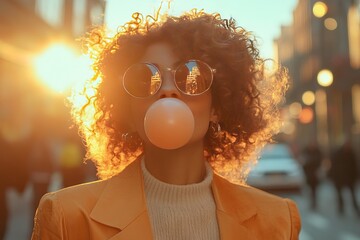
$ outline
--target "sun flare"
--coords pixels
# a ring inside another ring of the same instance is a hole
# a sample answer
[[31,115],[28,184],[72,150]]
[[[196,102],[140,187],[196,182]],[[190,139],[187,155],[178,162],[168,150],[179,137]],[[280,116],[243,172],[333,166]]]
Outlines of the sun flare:
[[34,65],[34,69],[40,81],[47,87],[53,91],[58,93],[62,93],[68,90],[78,83],[82,83],[92,75],[91,64],[91,60],[85,56],[78,54],[70,47],[64,44],[54,44],[48,48],[42,53],[35,57],[33,64]]

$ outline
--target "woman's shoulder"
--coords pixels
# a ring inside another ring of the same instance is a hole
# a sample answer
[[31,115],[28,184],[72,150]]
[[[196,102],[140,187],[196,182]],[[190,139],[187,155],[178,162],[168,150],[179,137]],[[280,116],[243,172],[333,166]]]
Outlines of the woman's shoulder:
[[100,192],[106,186],[108,181],[110,181],[110,179],[106,179],[108,180],[98,180],[84,183],[64,188],[48,193],[48,195],[54,195],[61,198],[65,198],[69,197],[80,196],[78,197],[85,195],[87,196],[92,194],[96,194]]
[[[296,205],[294,201],[290,199],[275,195],[253,187],[245,184],[238,184],[230,182],[218,176],[217,176],[216,182],[222,194],[234,200],[234,204],[241,204],[246,201],[251,204],[256,208],[258,213],[265,215],[274,215],[274,211],[278,214],[283,214],[287,215],[290,213],[298,216],[298,210]],[[276,209],[276,211],[273,210]]]
[[293,200],[274,195],[244,184],[234,184],[218,176],[214,178],[214,194],[220,210],[242,224],[246,225],[249,231],[260,239],[265,239],[271,236],[275,239],[297,239],[301,228],[301,218],[297,206]]
[[221,187],[221,188],[231,192],[234,194],[246,195],[254,200],[259,199],[263,200],[264,199],[271,201],[275,201],[276,202],[283,199],[282,197],[269,193],[246,184],[247,183],[235,183],[228,180],[220,176],[215,174],[214,179],[215,184]]
[[118,174],[108,179],[104,180],[99,180],[81,184],[65,188],[52,192],[45,194],[42,198],[40,205],[46,203],[54,205],[60,205],[67,209],[76,208],[80,206],[85,206],[90,209],[100,200],[110,194],[113,195],[115,190],[117,192],[121,192],[125,191],[134,186],[139,182],[140,176],[138,173],[140,168],[133,164],[130,164],[125,170]]
[[96,203],[101,195],[101,193],[111,179],[107,180],[100,180],[81,184],[72,186],[48,193],[43,196],[40,202],[39,207],[47,209],[59,208],[65,211],[74,211],[78,206],[82,206],[85,211],[87,207],[90,212],[91,209]]
[[[82,184],[69,187],[45,194],[42,198],[35,215],[35,225],[33,233],[33,239],[49,239],[55,235],[63,240],[64,234],[69,234],[70,237],[65,239],[89,239],[90,228],[95,227],[90,224],[90,219],[94,210],[101,199],[104,191],[113,182],[113,178],[105,180],[101,180]],[[75,225],[77,228],[73,229]]]

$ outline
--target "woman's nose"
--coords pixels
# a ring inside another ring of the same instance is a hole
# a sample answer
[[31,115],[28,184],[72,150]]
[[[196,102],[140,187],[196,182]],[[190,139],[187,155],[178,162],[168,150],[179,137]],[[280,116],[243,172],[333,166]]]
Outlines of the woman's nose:
[[160,90],[159,88],[160,98],[163,98],[170,97],[175,98],[179,98],[180,94],[180,93],[175,84],[174,78],[173,74],[169,71],[166,71],[163,75],[162,84]]

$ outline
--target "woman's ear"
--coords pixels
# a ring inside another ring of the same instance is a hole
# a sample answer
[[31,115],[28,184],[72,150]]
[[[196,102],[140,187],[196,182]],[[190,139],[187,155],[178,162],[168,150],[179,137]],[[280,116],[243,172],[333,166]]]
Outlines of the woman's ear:
[[211,109],[210,116],[210,121],[216,123],[220,120],[219,119],[218,115],[215,110],[216,109],[212,107]]
[[137,131],[136,127],[133,120],[132,122],[131,119],[127,119],[126,122],[126,128],[127,132],[135,132]]

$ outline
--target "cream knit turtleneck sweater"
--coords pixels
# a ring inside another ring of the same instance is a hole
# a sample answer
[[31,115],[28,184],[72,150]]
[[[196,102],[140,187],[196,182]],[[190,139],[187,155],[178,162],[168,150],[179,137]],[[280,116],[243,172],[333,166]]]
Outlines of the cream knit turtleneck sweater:
[[212,192],[211,185],[213,174],[210,166],[206,164],[206,177],[202,182],[194,184],[184,185],[173,185],[162,182],[151,175],[146,168],[143,159],[141,166],[144,177],[145,192],[148,211],[152,227],[153,235],[154,239],[159,240],[210,240],[216,240],[220,239],[216,213],[216,208]]

